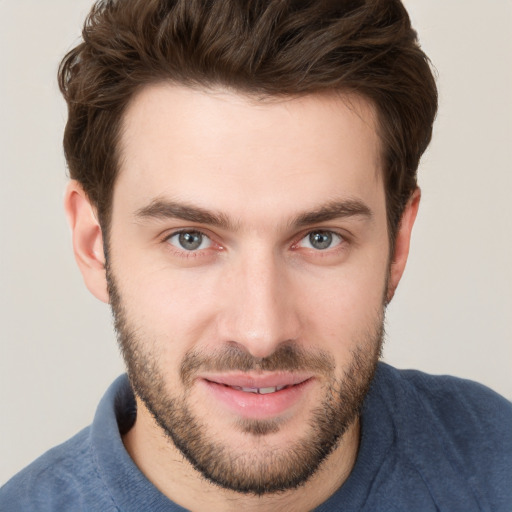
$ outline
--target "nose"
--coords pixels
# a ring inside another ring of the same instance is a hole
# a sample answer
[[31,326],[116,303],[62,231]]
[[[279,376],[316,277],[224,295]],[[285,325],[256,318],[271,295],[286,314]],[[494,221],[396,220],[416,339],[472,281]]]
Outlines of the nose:
[[220,324],[221,336],[225,341],[238,344],[246,351],[255,357],[262,358],[270,355],[281,345],[298,339],[300,332],[300,318],[298,314],[298,295],[294,291],[293,281],[285,263],[279,257],[261,250],[257,253],[253,252],[249,255],[241,255],[229,271],[229,278],[223,279],[222,292],[222,307]]

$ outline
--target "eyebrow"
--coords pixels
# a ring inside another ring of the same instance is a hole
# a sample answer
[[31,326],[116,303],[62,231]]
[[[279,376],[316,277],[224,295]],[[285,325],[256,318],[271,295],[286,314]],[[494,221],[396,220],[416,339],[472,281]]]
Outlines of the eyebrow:
[[235,230],[235,227],[228,217],[222,213],[210,211],[197,206],[188,205],[184,203],[160,199],[155,199],[148,205],[136,211],[135,216],[139,219],[178,219],[191,222],[210,225],[222,228],[228,230]]
[[297,227],[303,227],[309,225],[342,218],[359,217],[370,219],[373,217],[373,212],[366,204],[359,200],[355,199],[347,199],[345,200],[338,200],[332,201],[314,210],[298,215],[291,224]]
[[[148,205],[139,209],[134,213],[137,219],[178,219],[190,222],[209,225],[232,231],[236,231],[239,226],[222,213],[208,210],[201,207],[164,199],[157,198]],[[351,199],[332,201],[313,210],[299,214],[290,223],[290,227],[299,228],[336,219],[358,217],[369,219],[373,218],[373,213],[369,207],[360,200]]]

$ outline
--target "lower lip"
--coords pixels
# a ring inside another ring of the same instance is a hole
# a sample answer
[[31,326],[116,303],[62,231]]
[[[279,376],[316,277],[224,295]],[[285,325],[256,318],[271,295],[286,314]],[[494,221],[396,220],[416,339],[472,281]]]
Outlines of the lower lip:
[[309,379],[299,384],[285,388],[274,393],[262,394],[241,391],[221,384],[202,379],[200,382],[204,385],[216,401],[220,402],[237,415],[250,419],[268,419],[276,417],[285,413],[301,400],[313,383],[313,379]]

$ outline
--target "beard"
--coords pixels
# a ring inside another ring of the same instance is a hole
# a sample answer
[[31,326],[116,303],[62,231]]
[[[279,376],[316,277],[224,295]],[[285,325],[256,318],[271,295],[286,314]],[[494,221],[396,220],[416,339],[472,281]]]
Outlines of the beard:
[[[113,275],[107,265],[108,290],[118,340],[125,362],[131,386],[135,394],[144,404],[166,436],[204,478],[222,488],[245,494],[260,495],[282,492],[299,487],[309,480],[339,443],[347,429],[358,419],[366,395],[370,387],[381,353],[384,335],[384,308],[377,314],[372,326],[364,331],[351,353],[351,359],[337,375],[333,357],[328,353],[311,349],[306,350],[291,342],[282,345],[268,357],[256,358],[239,347],[232,344],[208,353],[196,350],[188,351],[181,362],[179,376],[183,386],[181,394],[172,394],[166,384],[165,371],[159,364],[159,355],[148,341],[152,339],[141,326],[130,325],[125,308]],[[211,434],[207,415],[202,419],[192,411],[190,398],[195,376],[202,371],[252,371],[265,371],[312,372],[325,378],[322,400],[303,421],[307,426],[304,434],[295,440],[277,448],[265,442],[268,436],[281,430],[279,420],[240,419],[234,426],[238,431],[260,442],[257,447],[243,451],[233,443],[223,442]]]

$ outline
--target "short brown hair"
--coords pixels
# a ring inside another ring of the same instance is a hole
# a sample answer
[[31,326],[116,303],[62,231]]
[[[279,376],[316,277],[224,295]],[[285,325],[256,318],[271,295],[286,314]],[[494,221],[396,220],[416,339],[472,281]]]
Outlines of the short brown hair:
[[266,96],[290,96],[332,91],[356,93],[371,101],[377,112],[379,133],[382,143],[389,235],[392,243],[405,205],[417,185],[416,173],[420,158],[430,141],[437,107],[437,90],[428,59],[421,49],[405,8],[398,0],[101,0],[93,6],[84,26],[82,42],[64,57],[59,70],[59,85],[68,105],[69,115],[64,137],[64,147],[71,177],[79,181],[97,210],[103,230],[108,230],[113,189],[118,168],[118,152],[120,129],[127,104],[137,91],[148,84],[163,81],[195,87],[223,86],[246,94]]

